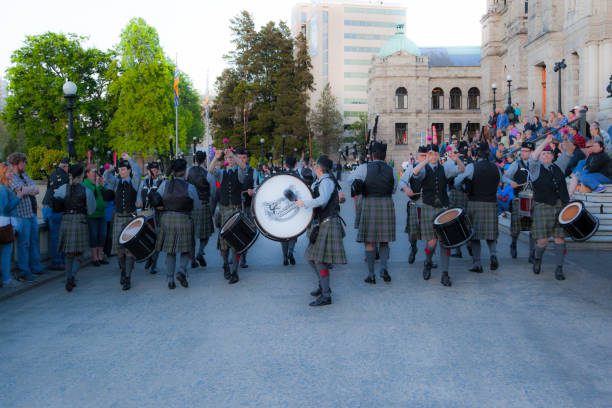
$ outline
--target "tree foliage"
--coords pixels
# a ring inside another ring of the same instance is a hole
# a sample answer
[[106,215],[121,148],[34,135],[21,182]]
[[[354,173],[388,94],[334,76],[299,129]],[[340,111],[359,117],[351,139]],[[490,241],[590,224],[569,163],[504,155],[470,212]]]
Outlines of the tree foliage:
[[340,138],[343,132],[343,121],[342,116],[337,107],[338,105],[337,98],[332,94],[330,86],[328,82],[323,89],[315,108],[311,114],[310,123],[312,130],[314,136],[321,147],[321,151],[326,154],[332,154],[336,152],[340,143]]

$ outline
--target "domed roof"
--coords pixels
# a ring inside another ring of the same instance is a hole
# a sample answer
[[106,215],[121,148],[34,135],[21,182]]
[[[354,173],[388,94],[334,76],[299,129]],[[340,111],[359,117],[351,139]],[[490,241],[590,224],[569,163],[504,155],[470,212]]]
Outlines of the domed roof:
[[395,35],[388,40],[383,46],[380,50],[379,56],[384,57],[394,54],[402,50],[414,55],[418,56],[422,55],[419,49],[414,42],[410,40],[404,36],[404,23],[398,23],[396,27],[396,31]]

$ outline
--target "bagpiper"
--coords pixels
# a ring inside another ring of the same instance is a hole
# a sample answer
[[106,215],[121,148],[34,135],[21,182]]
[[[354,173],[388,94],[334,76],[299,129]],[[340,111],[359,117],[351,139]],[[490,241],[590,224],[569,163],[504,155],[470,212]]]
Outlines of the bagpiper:
[[[286,266],[290,264],[295,265],[294,249],[297,242],[297,236],[288,240],[281,241],[281,246],[283,258],[283,265]],[[292,175],[301,179],[300,175],[296,169],[296,164],[297,160],[295,156],[290,155],[286,157],[285,162],[285,173]]]
[[206,167],[206,153],[202,151],[197,151],[195,155],[195,165],[189,168],[187,172],[187,181],[195,187],[198,195],[200,207],[192,209],[192,219],[194,223],[194,239],[199,241],[199,245],[197,255],[195,251],[195,241],[191,264],[192,268],[199,266],[205,267],[207,264],[203,254],[210,237],[214,231],[211,205],[216,187],[214,178]]
[[[164,181],[160,174],[160,167],[158,162],[148,162],[147,167],[148,173],[141,184],[139,194],[139,201],[136,205],[145,210],[152,209],[154,212],[154,217],[156,229],[159,228],[161,221],[161,212],[151,205],[151,198],[162,183]],[[152,256],[148,258],[145,264],[145,269],[149,269],[150,274],[157,274],[157,264],[159,253],[156,249]]]
[[[408,199],[407,204],[407,218],[405,231],[408,235],[411,248],[408,259],[408,264],[413,264],[415,260],[418,249],[417,241],[421,239],[421,231],[418,205],[420,201],[421,188],[420,184],[416,179],[412,177],[414,166],[409,164],[398,182],[399,189],[405,193]],[[419,146],[416,158],[415,166],[427,159],[427,150],[425,146]]]

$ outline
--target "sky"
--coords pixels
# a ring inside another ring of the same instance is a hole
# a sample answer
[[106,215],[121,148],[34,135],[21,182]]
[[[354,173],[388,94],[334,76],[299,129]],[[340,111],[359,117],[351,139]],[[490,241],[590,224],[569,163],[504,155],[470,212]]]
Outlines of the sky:
[[[26,35],[35,35],[50,31],[76,34],[90,37],[84,45],[106,50],[118,43],[121,30],[125,27],[131,18],[142,17],[150,25],[157,29],[162,47],[167,55],[178,60],[179,68],[191,78],[197,90],[202,93],[206,90],[207,72],[209,76],[210,92],[214,94],[214,81],[226,65],[222,56],[232,49],[229,25],[229,19],[244,9],[252,14],[258,28],[269,21],[284,21],[291,25],[291,9],[298,1],[288,0],[226,0],[220,1],[198,0],[95,0],[0,0],[0,76],[4,78],[12,52],[22,46]],[[397,0],[383,3],[398,3],[406,7],[408,16],[404,34],[421,47],[481,45],[480,19],[485,12],[486,0]]]

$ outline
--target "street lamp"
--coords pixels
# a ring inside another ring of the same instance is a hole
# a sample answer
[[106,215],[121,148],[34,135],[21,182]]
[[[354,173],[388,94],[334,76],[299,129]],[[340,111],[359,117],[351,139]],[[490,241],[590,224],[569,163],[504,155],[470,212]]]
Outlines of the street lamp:
[[261,153],[261,163],[263,166],[264,162],[264,145],[265,139],[263,138],[260,139]]
[[494,83],[490,86],[492,86],[493,96],[493,112],[497,111],[496,110],[496,91],[497,87],[496,83]]
[[565,58],[560,61],[555,63],[553,68],[554,72],[558,72],[558,112],[562,113],[562,99],[561,92],[562,86],[561,82],[562,80],[561,78],[562,70],[566,68],[567,66],[565,63]]
[[195,157],[196,149],[197,137],[196,139],[195,135],[192,140],[193,140],[193,153]]
[[282,143],[281,160],[281,166],[283,165],[285,160],[284,161],[285,155],[285,144],[286,136],[284,133],[282,136]]
[[508,105],[505,110],[505,112],[507,116],[510,123],[512,123],[515,121],[515,117],[514,110],[512,106],[511,93],[511,87],[512,79],[510,75],[507,75],[506,80],[507,80],[508,88]]
[[74,101],[76,98],[77,92],[77,88],[76,84],[68,80],[63,86],[63,90],[64,96],[67,102],[68,118],[68,134],[67,151],[70,158],[76,158],[76,152],[74,144],[75,133],[74,132],[73,117]]

